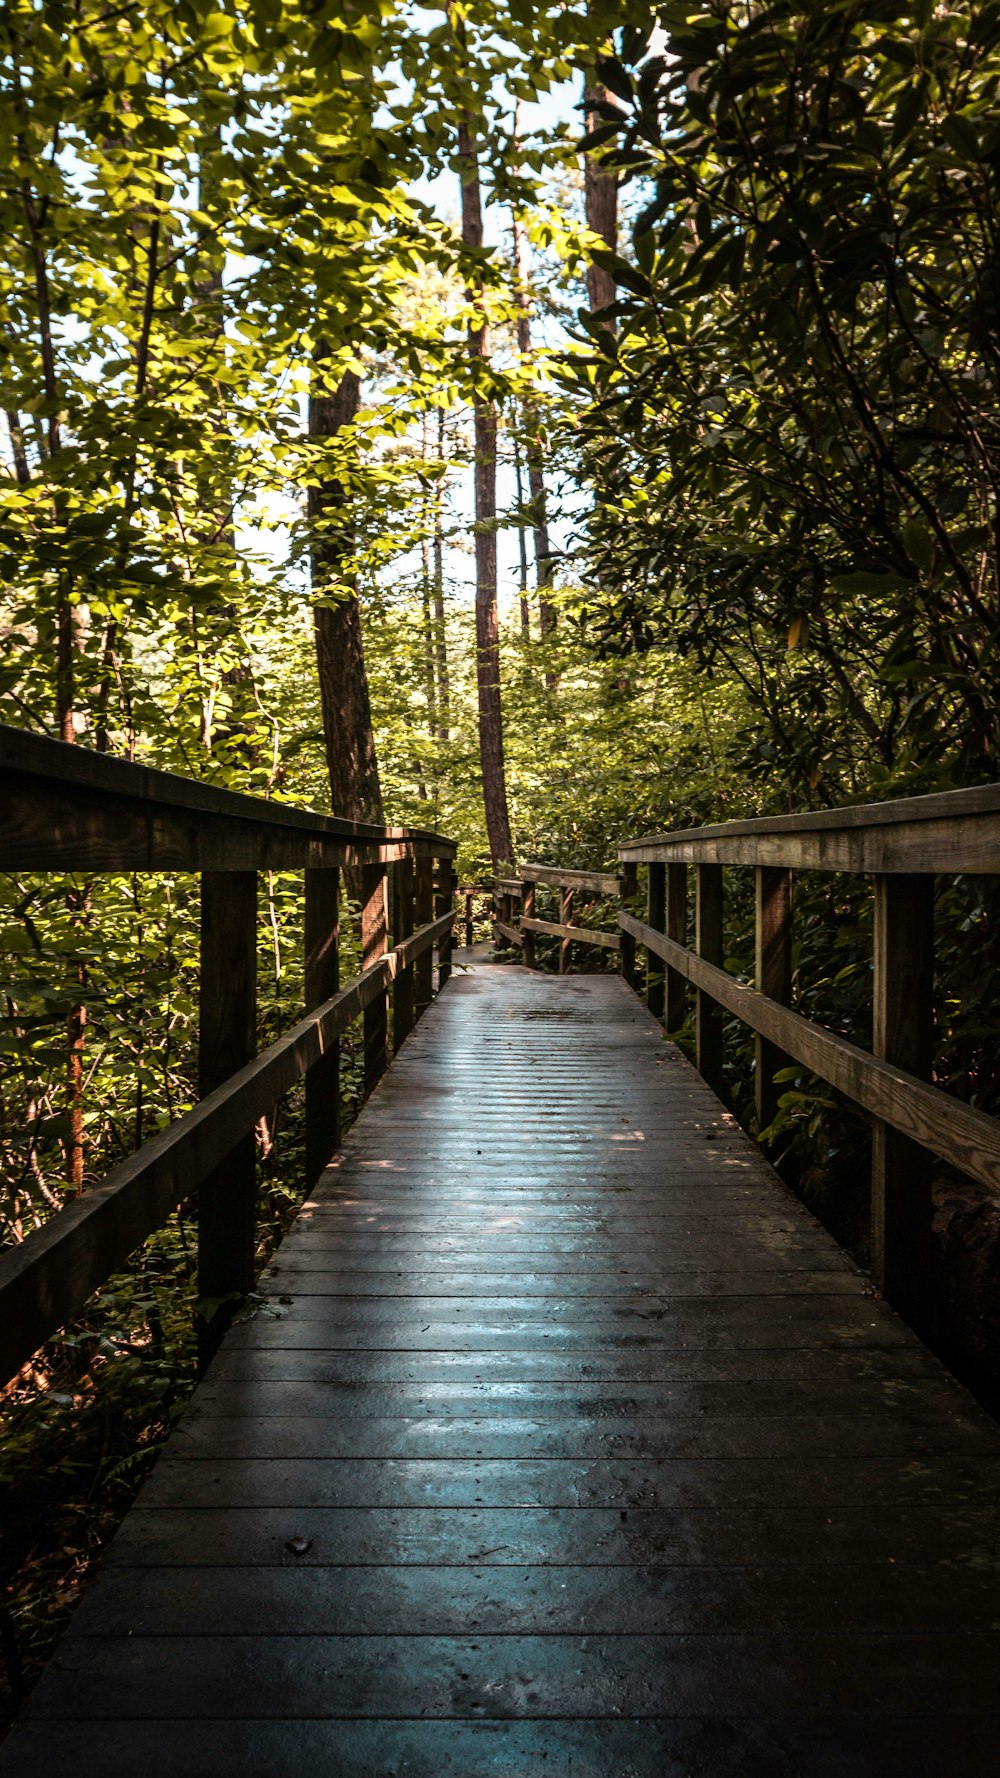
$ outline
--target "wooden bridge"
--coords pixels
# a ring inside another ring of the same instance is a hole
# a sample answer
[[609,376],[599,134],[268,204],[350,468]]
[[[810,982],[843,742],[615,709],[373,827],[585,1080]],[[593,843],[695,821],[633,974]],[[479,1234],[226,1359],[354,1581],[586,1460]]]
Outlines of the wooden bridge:
[[[927,1084],[931,872],[1000,869],[1000,796],[990,791],[637,841],[622,848],[622,905],[602,947],[621,949],[622,974],[544,976],[507,962],[452,969],[451,845],[435,835],[356,829],[72,753],[77,788],[60,788],[61,750],[3,737],[4,865],[54,870],[85,852],[91,867],[205,869],[204,1101],[0,1264],[1,1349],[9,1370],[55,1330],[177,1200],[201,1186],[204,1295],[246,1290],[253,1168],[245,1137],[260,1104],[306,1072],[313,1175],[336,1148],[336,1034],[365,1007],[370,1097],[263,1279],[264,1306],[247,1320],[205,1328],[206,1375],[0,1758],[0,1774],[117,1778],[185,1772],[232,1778],[486,1778],[938,1778],[995,1774],[1000,1766],[998,1430],[779,1181],[711,1089],[662,1034],[694,982],[701,1072],[718,1082],[722,1005],[757,1028],[762,1106],[785,1055],[800,1055],[877,1114],[873,1205],[880,1279],[909,1313],[925,1302],[927,1148],[998,1185],[998,1125]],[[876,880],[875,1057],[812,1025],[790,1008],[791,868],[870,870]],[[311,1014],[270,1052],[247,1058],[249,879],[274,854],[305,867]],[[499,939],[526,948],[553,926],[563,946],[594,940],[568,897],[610,893],[606,877],[535,867],[500,883]],[[721,967],[721,869],[731,860],[758,869],[758,987],[740,983]],[[336,982],[337,872],[346,862],[367,870],[366,969],[345,989]],[[553,878],[564,889],[558,922],[536,917],[532,886]],[[696,947],[688,947],[686,873],[696,867]],[[636,995],[636,945],[649,957],[645,1006]],[[635,911],[638,866],[649,867],[646,919]],[[388,862],[396,880],[388,939],[382,878]],[[390,983],[398,1055],[387,1070]],[[433,945],[441,990],[431,1003]]]

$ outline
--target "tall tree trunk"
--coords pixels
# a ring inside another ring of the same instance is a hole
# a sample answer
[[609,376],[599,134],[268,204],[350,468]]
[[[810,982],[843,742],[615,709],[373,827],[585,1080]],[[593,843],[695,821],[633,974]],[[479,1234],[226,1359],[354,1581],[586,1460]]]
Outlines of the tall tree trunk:
[[[493,402],[478,387],[474,395],[475,477],[476,639],[480,748],[487,833],[494,869],[514,860],[507,800],[500,681],[499,627],[497,602],[496,489],[497,417]],[[459,123],[459,156],[461,172],[463,246],[470,251],[482,249],[483,229],[478,154],[473,127],[467,117]],[[475,369],[487,363],[489,355],[488,325],[479,284],[477,312],[469,321],[468,338]]]
[[[364,654],[361,615],[354,564],[354,534],[341,481],[332,474],[309,491],[308,509],[311,531],[311,565],[318,675],[332,806],[335,815],[366,822],[381,823],[384,817]],[[352,422],[359,407],[360,382],[355,372],[346,372],[336,389],[328,393],[323,382],[323,366],[329,352],[321,345],[315,356],[308,422],[310,438],[316,442],[331,439]]]
[[[443,478],[438,480],[434,503],[433,592],[435,650],[437,682],[438,738],[446,743],[450,737],[450,706],[451,698],[444,597],[443,526]],[[443,410],[438,410],[438,435],[437,439],[438,459],[443,464],[445,455],[445,419]]]
[[[587,153],[584,158],[585,221],[610,251],[617,251],[618,221],[618,175],[605,169],[596,155]],[[592,311],[608,306],[616,300],[617,287],[611,274],[596,264],[589,264],[586,273],[589,302]],[[588,133],[604,122],[596,110],[598,103],[611,103],[611,96],[601,84],[588,82],[583,93]],[[610,332],[616,331],[614,321],[606,322]]]
[[527,644],[531,641],[530,618],[528,595],[528,563],[525,526],[523,520],[523,484],[520,446],[515,426],[514,433],[514,459],[518,520],[517,529],[520,575],[519,600],[522,640]]
[[[557,626],[556,611],[548,596],[552,583],[552,560],[547,520],[547,501],[540,430],[540,418],[536,402],[527,396],[522,404],[527,433],[526,449],[529,490],[533,516],[533,536],[541,638],[543,642],[553,639]],[[516,330],[519,355],[526,361],[530,359],[531,347],[530,306],[523,230],[520,220],[512,208],[511,217],[515,268]],[[557,676],[549,664],[545,666],[545,685],[550,692],[557,688]],[[515,146],[517,124],[515,119]]]
[[[431,524],[434,502],[427,480],[423,478],[421,498],[421,554],[422,560],[421,591],[423,657],[422,661],[427,713],[428,734],[435,739],[438,733],[434,622],[432,613]],[[426,472],[426,464],[429,446],[427,416],[425,412],[422,424],[422,454]]]

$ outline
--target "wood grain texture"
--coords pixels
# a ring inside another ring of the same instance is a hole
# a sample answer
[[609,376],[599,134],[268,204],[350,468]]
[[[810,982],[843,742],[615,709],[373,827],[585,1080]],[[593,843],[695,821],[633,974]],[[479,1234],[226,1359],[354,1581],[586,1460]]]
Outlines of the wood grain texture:
[[20,1726],[0,1751],[0,1775],[168,1778],[180,1769],[254,1778],[364,1778],[405,1771],[413,1778],[631,1778],[734,1777],[991,1778],[996,1768],[997,1432],[797,1203],[620,980],[477,967],[453,978],[388,1072],[268,1270],[264,1311],[231,1332],[116,1541]]
[[532,882],[558,887],[566,886],[610,896],[618,895],[621,885],[620,877],[615,873],[610,872],[575,870],[571,868],[530,863],[520,866],[520,876],[523,883]]
[[548,921],[522,916],[520,926],[522,931],[547,934],[585,944],[590,944],[617,951],[620,947],[620,935],[616,933],[609,933],[568,923]]
[[1000,786],[992,785],[873,804],[732,822],[625,841],[619,848],[619,858],[633,862],[735,863],[796,869],[866,872],[1000,872]]

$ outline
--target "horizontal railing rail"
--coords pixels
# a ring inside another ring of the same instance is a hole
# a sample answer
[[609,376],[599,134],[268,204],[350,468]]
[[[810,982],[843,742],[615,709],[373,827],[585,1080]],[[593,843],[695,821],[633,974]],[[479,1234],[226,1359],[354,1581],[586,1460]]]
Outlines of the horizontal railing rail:
[[[713,1089],[722,1092],[724,1010],[756,1033],[755,1093],[758,1128],[766,1130],[774,1120],[783,1086],[775,1077],[793,1064],[801,1065],[872,1114],[871,1261],[876,1283],[914,1325],[928,1325],[931,1313],[933,1156],[1000,1194],[1000,1122],[934,1085],[934,877],[949,873],[1000,874],[1000,787],[991,786],[890,802],[687,829],[625,841],[619,846],[625,903],[635,905],[639,865],[648,866],[647,917],[641,921],[627,904],[620,913],[623,975],[636,985],[635,946],[646,947],[646,1004],[673,1031],[685,1023],[687,985],[694,987],[696,1065]],[[793,1010],[793,879],[801,871],[843,872],[871,877],[873,884],[872,1054]],[[723,967],[723,866],[752,866],[756,885],[755,986],[740,981]],[[688,943],[689,872],[694,867],[694,946]]]
[[[357,824],[222,790],[38,737],[0,728],[0,869],[39,872],[194,871],[201,877],[201,959],[199,1005],[199,1103],[93,1186],[71,1201],[17,1245],[0,1252],[0,1372],[4,1381],[65,1324],[176,1208],[198,1193],[199,1346],[203,1364],[211,1356],[234,1309],[253,1288],[257,1201],[255,1123],[291,1086],[306,1080],[306,1186],[316,1179],[338,1147],[340,1132],[339,1038],[359,1015],[364,1018],[364,1085],[370,1093],[388,1065],[390,1041],[397,1050],[432,999],[434,948],[442,987],[451,969],[455,842],[423,830]],[[306,1015],[292,1030],[256,1055],[257,871],[303,869]],[[340,875],[347,865],[361,888],[361,974],[344,988],[340,984]]]

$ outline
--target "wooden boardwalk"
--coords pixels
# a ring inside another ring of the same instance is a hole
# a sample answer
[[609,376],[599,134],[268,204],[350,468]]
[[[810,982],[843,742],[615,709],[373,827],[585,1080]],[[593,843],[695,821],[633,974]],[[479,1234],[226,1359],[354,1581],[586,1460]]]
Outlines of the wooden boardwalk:
[[2,1777],[425,1778],[946,1778],[1000,1773],[998,1431],[897,1320],[776,1177],[617,977],[540,978],[506,966],[454,977],[380,1085],[268,1275],[269,1307],[232,1332],[133,1510],[20,1725],[0,1752]]

